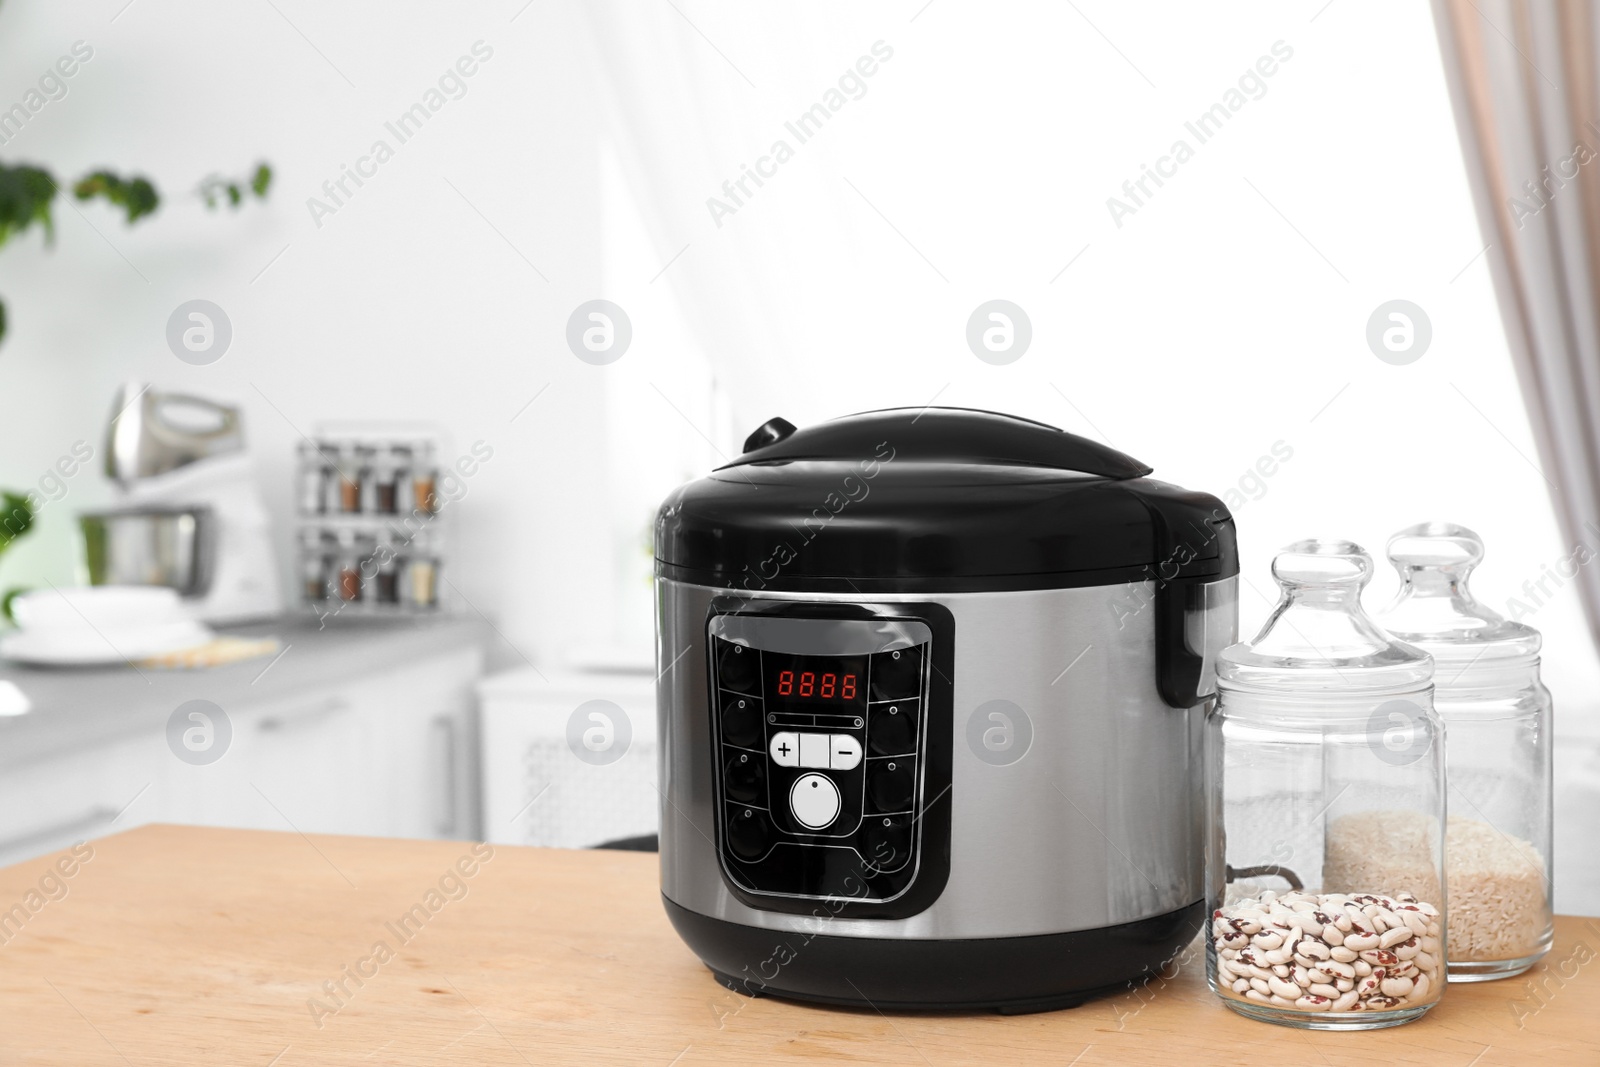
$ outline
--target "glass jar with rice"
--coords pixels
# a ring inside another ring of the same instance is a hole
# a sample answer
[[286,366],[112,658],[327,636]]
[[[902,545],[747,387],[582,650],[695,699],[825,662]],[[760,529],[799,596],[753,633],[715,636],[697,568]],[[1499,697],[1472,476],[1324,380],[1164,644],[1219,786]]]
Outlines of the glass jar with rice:
[[1378,618],[1387,631],[1435,657],[1435,705],[1448,730],[1447,757],[1451,814],[1446,831],[1447,881],[1451,895],[1450,981],[1477,981],[1508,977],[1525,972],[1549,950],[1552,938],[1551,875],[1551,698],[1539,678],[1541,636],[1533,628],[1505,619],[1476,600],[1467,586],[1470,573],[1484,556],[1482,539],[1467,527],[1432,522],[1404,529],[1389,539],[1388,556],[1403,581],[1397,599]]

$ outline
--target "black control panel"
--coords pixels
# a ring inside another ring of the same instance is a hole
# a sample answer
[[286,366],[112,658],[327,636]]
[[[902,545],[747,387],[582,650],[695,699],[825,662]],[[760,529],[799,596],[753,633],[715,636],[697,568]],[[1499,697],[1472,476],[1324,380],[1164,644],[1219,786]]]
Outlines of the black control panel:
[[[750,904],[778,910],[803,910],[795,904],[833,898],[870,906],[905,901],[907,915],[927,905],[906,897],[926,867],[930,843],[934,850],[932,896],[942,887],[948,868],[949,721],[946,678],[938,678],[934,630],[922,619],[898,627],[887,640],[868,625],[857,642],[849,620],[814,619],[812,627],[786,616],[782,630],[728,621],[709,633],[712,733],[718,768],[719,852],[728,880]],[[927,812],[937,801],[940,815],[928,821]]]

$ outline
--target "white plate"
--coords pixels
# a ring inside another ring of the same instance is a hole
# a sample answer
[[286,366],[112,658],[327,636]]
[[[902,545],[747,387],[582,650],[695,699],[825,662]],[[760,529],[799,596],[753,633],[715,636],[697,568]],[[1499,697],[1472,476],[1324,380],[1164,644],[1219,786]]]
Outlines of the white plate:
[[115,664],[195,647],[213,641],[216,635],[209,627],[191,620],[130,628],[94,629],[84,626],[80,619],[80,627],[16,632],[0,638],[0,655],[20,663],[51,666],[81,666]]
[[112,585],[56,588],[35,590],[18,596],[13,602],[12,613],[19,627],[26,631],[77,630],[87,625],[104,631],[125,630],[147,625],[178,622],[189,617],[175,590],[157,586],[116,586]]

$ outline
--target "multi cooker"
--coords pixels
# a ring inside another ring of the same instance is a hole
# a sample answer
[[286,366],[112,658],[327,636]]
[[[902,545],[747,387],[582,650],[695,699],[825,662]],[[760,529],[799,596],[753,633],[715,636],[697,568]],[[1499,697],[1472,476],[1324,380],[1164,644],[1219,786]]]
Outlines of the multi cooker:
[[674,927],[723,984],[741,991],[882,1008],[1037,1010],[1065,1006],[1155,972],[1193,937],[1204,915],[1202,725],[1217,652],[1236,639],[1237,552],[1233,519],[1219,499],[1148,478],[1152,468],[1108,447],[1031,420],[966,409],[923,408],[866,412],[801,429],[775,418],[751,434],[740,457],[676,491],[659,510],[656,533],[662,897]]

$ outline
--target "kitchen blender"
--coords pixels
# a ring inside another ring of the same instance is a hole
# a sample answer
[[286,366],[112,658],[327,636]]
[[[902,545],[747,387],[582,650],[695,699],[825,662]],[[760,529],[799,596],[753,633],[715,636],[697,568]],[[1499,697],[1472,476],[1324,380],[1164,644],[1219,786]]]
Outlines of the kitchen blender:
[[119,391],[106,436],[106,472],[121,491],[119,506],[79,516],[89,585],[159,585],[176,589],[197,619],[217,623],[237,622],[277,615],[284,607],[270,537],[270,520],[255,481],[253,460],[246,450],[239,409],[194,396],[161,392],[133,381]]

